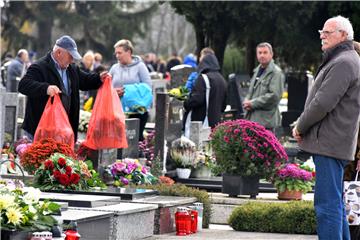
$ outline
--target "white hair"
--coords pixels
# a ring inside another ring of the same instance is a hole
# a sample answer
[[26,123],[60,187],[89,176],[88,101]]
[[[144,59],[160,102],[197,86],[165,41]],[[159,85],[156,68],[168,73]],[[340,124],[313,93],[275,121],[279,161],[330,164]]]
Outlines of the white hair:
[[335,21],[337,24],[337,29],[340,30],[341,30],[347,33],[347,40],[353,40],[354,36],[354,33],[352,25],[349,19],[339,15],[338,16],[330,18],[329,20]]

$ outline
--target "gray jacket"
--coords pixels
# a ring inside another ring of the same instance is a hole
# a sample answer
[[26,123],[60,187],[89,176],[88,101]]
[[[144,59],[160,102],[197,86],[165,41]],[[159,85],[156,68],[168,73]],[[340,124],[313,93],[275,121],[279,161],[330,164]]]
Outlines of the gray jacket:
[[119,63],[114,64],[111,68],[109,72],[112,76],[112,83],[113,87],[118,88],[116,87],[121,87],[126,84],[142,83],[146,83],[147,84],[151,87],[151,80],[148,69],[147,68],[139,56],[132,56],[132,63],[131,63],[127,65],[123,65]]
[[354,48],[352,41],[346,41],[339,44],[325,52],[323,61],[316,74],[313,86],[308,95],[305,105],[304,111],[301,115],[297,124],[297,128],[303,139],[299,145],[302,150],[312,153],[344,160],[354,160],[359,126],[360,106],[360,59]]
[[259,78],[255,84],[255,79],[257,75],[261,65],[254,69],[254,73],[250,82],[249,92],[246,97],[246,99],[251,100],[252,107],[252,111],[248,111],[245,116],[246,119],[262,124],[265,128],[273,128],[279,126],[281,121],[280,114],[278,107],[283,91],[284,81],[284,76],[281,69],[271,59],[271,61],[265,70]]

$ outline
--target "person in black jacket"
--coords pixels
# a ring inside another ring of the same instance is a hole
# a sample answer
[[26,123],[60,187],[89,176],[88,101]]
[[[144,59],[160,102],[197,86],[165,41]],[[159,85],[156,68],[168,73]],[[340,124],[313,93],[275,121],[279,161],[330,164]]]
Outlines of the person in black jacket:
[[208,118],[209,126],[213,127],[220,122],[221,118],[221,113],[225,110],[226,104],[226,93],[227,85],[225,80],[220,73],[220,67],[216,56],[209,51],[208,52],[209,48],[206,48],[201,51],[200,62],[198,67],[198,71],[199,75],[193,88],[188,99],[184,101],[184,107],[187,112],[192,111],[191,117],[191,121],[204,121],[206,116],[206,86],[202,74],[206,74],[209,80],[210,84],[209,104],[208,109]]
[[59,94],[64,107],[68,115],[70,123],[74,132],[76,142],[79,119],[79,90],[87,90],[96,89],[100,87],[102,83],[99,73],[87,73],[80,70],[79,67],[73,64],[74,60],[80,61],[81,57],[77,50],[76,42],[70,36],[64,35],[57,40],[53,49],[48,54],[31,65],[22,79],[19,84],[19,92],[28,96],[24,121],[22,127],[32,140],[43,112],[49,96],[53,96]]

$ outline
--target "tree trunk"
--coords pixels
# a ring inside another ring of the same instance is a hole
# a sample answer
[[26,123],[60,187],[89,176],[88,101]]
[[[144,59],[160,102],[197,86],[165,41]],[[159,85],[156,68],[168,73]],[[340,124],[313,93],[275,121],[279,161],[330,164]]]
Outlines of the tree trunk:
[[255,67],[256,49],[255,50],[256,46],[255,41],[252,39],[247,39],[246,42],[246,69],[250,76],[252,76],[253,72],[253,70]]
[[225,49],[226,49],[227,43],[230,33],[230,31],[225,31],[227,32],[215,33],[213,38],[211,42],[212,42],[211,46],[213,49],[217,58],[221,69],[223,64]]
[[53,19],[52,17],[43,21],[38,21],[38,39],[37,44],[38,42],[37,49],[37,55],[40,57],[45,55],[48,51],[52,49],[51,44],[52,39],[51,36],[53,24]]

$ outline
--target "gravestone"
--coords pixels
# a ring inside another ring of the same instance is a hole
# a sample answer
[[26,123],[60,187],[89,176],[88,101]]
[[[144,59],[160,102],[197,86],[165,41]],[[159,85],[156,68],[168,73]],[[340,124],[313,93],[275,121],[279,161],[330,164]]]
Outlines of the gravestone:
[[189,74],[196,71],[196,69],[194,68],[183,65],[179,65],[171,69],[170,75],[171,73],[170,89],[180,87],[178,86],[183,86],[186,84]]
[[286,74],[286,79],[288,86],[288,110],[290,111],[294,111],[294,110],[302,112],[304,109],[304,107],[308,91],[308,81],[310,76],[305,72],[290,72]]
[[26,104],[27,97],[24,95],[19,93],[18,96],[18,108],[17,121],[17,139],[20,139],[23,135],[24,137],[24,131],[21,127],[24,119],[25,118]]
[[127,119],[125,120],[126,128],[126,139],[127,137],[128,148],[122,149],[122,158],[138,158],[139,156],[139,150],[138,146],[139,136],[139,132],[140,120],[136,118],[132,118],[134,119]]
[[184,111],[183,103],[184,102],[172,97],[170,98],[169,107],[168,129],[168,131],[166,138],[167,142],[170,143],[174,140],[180,137],[181,137],[183,125],[183,118],[185,110]]
[[239,78],[237,78],[235,74],[230,74],[232,75],[229,75],[228,85],[227,92],[227,104],[231,106],[231,111],[236,111],[234,115],[234,118],[242,118],[242,117],[244,113],[243,109],[242,104],[243,99],[241,89],[241,83]]
[[18,93],[14,93],[4,92],[3,89],[0,93],[0,140],[1,148],[4,143],[4,141],[13,142],[16,140],[17,134],[17,113],[18,105],[17,107],[18,99]]
[[164,80],[152,80],[152,88],[153,98],[153,102],[150,109],[149,110],[149,118],[148,122],[153,122],[155,121],[156,109],[155,110],[156,102],[156,94],[158,93],[162,93],[166,92],[167,88],[168,81]]
[[203,128],[203,125],[201,121],[191,121],[190,130],[190,134],[189,139],[195,143],[197,148],[201,150],[204,145],[204,144],[208,143],[210,139],[209,137],[211,133],[211,127]]
[[300,115],[304,109],[304,107],[308,91],[308,85],[309,79],[312,79],[312,75],[311,75],[306,72],[290,72],[286,74],[286,81],[288,85],[288,111],[282,113],[282,127],[289,128],[289,124],[295,121]]
[[165,139],[168,132],[168,128],[169,108],[169,97],[167,93],[157,93],[156,109],[155,128],[155,145],[154,147],[155,161],[160,161],[163,171],[166,171],[166,156],[167,152],[165,144],[166,143]]

